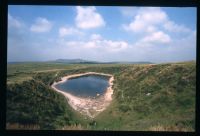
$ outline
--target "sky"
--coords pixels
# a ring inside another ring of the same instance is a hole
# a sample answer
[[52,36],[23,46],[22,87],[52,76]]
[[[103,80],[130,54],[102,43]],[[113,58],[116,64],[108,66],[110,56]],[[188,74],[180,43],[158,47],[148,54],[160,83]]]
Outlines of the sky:
[[182,8],[176,7],[124,7],[114,6],[116,7],[94,6],[20,6],[8,6],[8,62],[15,61],[44,61],[60,59],[81,59],[106,62],[111,61],[148,61],[156,63],[196,60],[196,8],[186,7]]

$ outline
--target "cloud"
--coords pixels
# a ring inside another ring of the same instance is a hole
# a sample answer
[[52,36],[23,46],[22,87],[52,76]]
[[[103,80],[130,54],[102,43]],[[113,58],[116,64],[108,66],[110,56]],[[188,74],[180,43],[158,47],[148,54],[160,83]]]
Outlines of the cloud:
[[[89,60],[104,61],[141,61],[162,62],[195,60],[196,56],[196,30],[195,32],[183,25],[178,24],[172,20],[170,20],[167,14],[161,8],[136,8],[133,16],[120,20],[123,21],[131,21],[123,26],[131,33],[122,33],[118,34],[114,25],[110,30],[116,32],[115,36],[109,36],[109,33],[103,29],[96,31],[93,30],[86,33],[83,29],[100,27],[104,25],[90,27],[84,27],[84,25],[79,25],[85,28],[78,27],[76,19],[75,26],[73,24],[68,26],[58,27],[58,31],[59,37],[55,36],[55,33],[48,37],[44,37],[27,34],[30,32],[30,28],[26,29],[11,29],[8,33],[8,61],[41,60],[53,60],[59,58],[65,58],[69,59],[76,58],[80,58]],[[52,27],[52,23],[44,18],[39,21],[36,20],[32,26],[36,25],[39,27],[35,27],[37,32],[45,32],[46,30],[50,31]],[[22,23],[18,18],[9,15],[8,19],[13,21],[9,21],[9,26],[20,28]],[[96,25],[95,18],[90,18],[90,14],[86,20],[86,17],[82,18],[85,22],[90,21]],[[89,7],[89,11],[99,15],[103,19],[98,12],[95,7]],[[78,16],[78,8],[88,12],[88,7],[77,7],[77,18]],[[50,25],[49,29],[44,30],[45,22]],[[120,35],[121,34],[120,40],[116,40]],[[83,37],[79,36],[83,33]],[[105,21],[103,20],[104,24],[105,26]],[[68,38],[62,38],[66,36]],[[89,23],[85,25],[91,24]]]
[[24,24],[17,19],[9,14],[8,15],[8,27],[11,28],[11,27],[14,28],[21,28],[23,25]]
[[105,39],[98,34],[93,34],[89,37],[91,38],[87,41],[67,41],[63,39],[59,41],[59,44],[64,45],[71,48],[71,47],[75,48],[79,50],[84,50],[82,51],[86,50],[86,52],[91,51],[97,52],[97,53],[102,51],[103,52],[119,52],[125,50],[129,46],[127,42],[123,41],[114,41]]
[[96,41],[90,41],[84,42],[72,41],[66,42],[66,45],[75,46],[80,48],[78,49],[87,49],[92,50],[98,53],[99,51],[108,52],[118,52],[122,51],[128,47],[128,43],[127,43],[124,41],[120,41],[104,40],[100,40]]
[[166,21],[167,19],[167,14],[164,12],[159,8],[140,8],[138,12],[135,16],[133,21],[129,24],[127,25],[123,25],[123,26],[126,31],[141,32],[148,32],[148,30],[154,28],[155,30],[155,25],[157,25]]
[[142,42],[149,43],[169,43],[171,40],[170,36],[161,31],[159,31],[152,33],[152,34],[147,36],[142,39]]
[[120,7],[119,9],[122,15],[126,17],[134,17],[136,15],[139,8],[137,7]]
[[70,35],[83,35],[83,33],[77,29],[72,27],[61,27],[59,30],[59,36],[62,37]]
[[176,23],[171,20],[170,19],[166,13],[160,8],[156,7],[152,7],[148,8],[139,8],[136,15],[135,15],[133,20],[128,24],[124,24],[122,25],[125,30],[127,31],[131,31],[137,33],[152,32],[157,31],[160,27],[165,29],[166,30],[170,32],[184,32],[186,33],[191,31],[190,29],[183,25],[176,24]]
[[165,29],[171,32],[191,32],[191,30],[183,25],[179,25],[172,21],[168,20],[169,21],[165,22],[164,27]]
[[48,20],[45,18],[39,17],[35,20],[35,24],[33,24],[30,28],[31,31],[34,32],[41,33],[45,32],[49,32],[50,31],[52,27],[52,23]]
[[77,15],[75,19],[76,25],[78,28],[85,29],[97,28],[98,27],[105,26],[105,22],[102,16],[98,13],[97,12],[95,7],[86,7],[84,8],[80,6],[78,6],[76,7],[77,13]]
[[[195,60],[196,56],[196,32],[193,32],[192,34],[180,39],[173,40],[168,43],[166,39],[162,41],[157,42],[156,46],[151,42],[143,41],[137,42],[132,44],[122,40],[112,40],[106,39],[101,36],[101,38],[94,40],[90,39],[95,35],[98,37],[101,35],[97,34],[93,34],[86,40],[69,40],[62,38],[52,39],[49,42],[45,39],[38,42],[37,37],[35,39],[31,37],[27,38],[28,35],[24,35],[24,41],[17,39],[19,38],[12,39],[9,36],[8,45],[8,60],[10,61],[39,60],[53,60],[59,58],[69,58],[67,59],[80,58],[89,60],[104,61],[140,61],[163,62],[167,62],[191,60]],[[165,33],[160,32],[160,34],[155,34],[156,36],[151,36],[157,39],[160,37],[164,37]],[[168,46],[159,46],[164,44],[168,44]],[[34,41],[30,42],[31,38]]]
[[97,34],[92,34],[90,37],[91,40],[99,40],[103,39],[101,35]]
[[128,24],[123,24],[124,31],[125,30],[131,32],[135,34],[140,34],[139,37],[140,37],[138,41],[135,42],[137,46],[153,46],[153,44],[155,44],[154,46],[160,44],[168,44],[174,40],[179,37],[179,38],[182,37],[182,34],[190,35],[192,32],[192,30],[183,25],[181,25],[177,24],[168,17],[167,13],[160,8],[156,7],[152,7],[148,8],[139,8],[132,21]]
[[[127,42],[123,41],[117,41],[104,39],[102,36],[101,39],[96,40],[92,40],[91,37],[92,37],[95,35],[100,35],[98,34],[93,34],[93,36],[91,34],[90,38],[83,40],[70,40],[62,38],[59,38],[55,41],[57,42],[52,42],[47,46],[51,46],[51,50],[48,49],[50,49],[49,47],[46,49],[39,52],[43,52],[39,54],[49,54],[50,54],[55,57],[56,55],[56,58],[80,58],[89,60],[104,61],[114,60],[118,58],[116,57],[120,58],[121,54],[129,48],[129,44]],[[50,45],[54,44],[53,45],[53,46]],[[46,57],[45,55],[43,56]]]

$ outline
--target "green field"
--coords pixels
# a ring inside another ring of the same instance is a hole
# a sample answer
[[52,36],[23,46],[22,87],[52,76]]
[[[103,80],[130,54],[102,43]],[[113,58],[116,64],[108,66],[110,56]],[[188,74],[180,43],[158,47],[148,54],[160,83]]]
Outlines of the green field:
[[[7,110],[6,114],[7,128],[10,129],[62,129],[69,130],[73,129],[84,130],[120,130],[143,131],[195,131],[195,112],[196,90],[196,61],[191,61],[189,62],[159,64],[67,64],[45,63],[31,63],[9,64],[7,66]],[[73,110],[68,104],[66,99],[60,94],[51,89],[50,86],[53,82],[63,76],[83,72],[101,72],[115,75],[114,76],[114,88],[113,100],[108,108],[93,119],[88,118]]]

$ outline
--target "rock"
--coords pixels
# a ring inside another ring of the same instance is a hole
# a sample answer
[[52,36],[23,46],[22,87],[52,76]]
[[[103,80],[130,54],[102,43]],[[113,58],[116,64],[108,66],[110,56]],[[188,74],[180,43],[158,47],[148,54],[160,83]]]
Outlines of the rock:
[[94,110],[98,109],[96,108],[98,107],[93,107]]
[[152,94],[150,93],[145,94],[148,96]]

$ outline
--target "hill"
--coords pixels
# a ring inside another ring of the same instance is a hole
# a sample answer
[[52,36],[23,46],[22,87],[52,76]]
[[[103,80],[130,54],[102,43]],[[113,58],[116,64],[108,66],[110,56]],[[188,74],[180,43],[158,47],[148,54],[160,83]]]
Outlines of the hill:
[[152,62],[144,61],[136,61],[138,62],[130,61],[112,61],[108,62],[94,61],[79,59],[56,59],[58,60],[42,61],[29,61],[13,62],[8,62],[8,64],[20,64],[35,63],[55,63],[60,64],[58,63],[63,64],[153,64]]
[[[7,106],[7,123],[11,124],[16,123],[22,123],[21,118],[26,123],[30,122],[39,125],[41,129],[78,129],[101,130],[123,130],[152,131],[156,130],[165,131],[195,131],[195,111],[196,89],[196,64],[194,60],[190,62],[171,63],[163,64],[93,64],[89,65],[85,64],[76,64],[68,66],[64,65],[53,64],[46,66],[47,64],[42,65],[38,68],[32,67],[36,65],[28,65],[24,72],[20,71],[17,75],[17,70],[22,69],[26,65],[15,65],[13,63],[11,68],[8,64],[8,74],[12,73],[13,76],[7,76],[11,84],[7,84]],[[109,107],[95,118],[91,119],[84,116],[71,109],[64,98],[59,95],[50,88],[49,87],[52,82],[65,75],[85,72],[89,72],[89,71],[106,73],[114,75],[114,87],[113,101]],[[21,73],[26,75],[27,71],[31,79],[25,82],[17,83],[15,79],[21,77]],[[49,125],[42,124],[44,123],[46,117]],[[36,72],[33,70],[38,70],[42,68],[42,72]],[[38,101],[41,105],[41,107],[37,105]],[[67,121],[63,118],[67,116]],[[36,122],[41,118],[41,122]],[[60,110],[56,109],[59,105]],[[48,70],[52,67],[51,71]],[[34,118],[38,116],[40,118]],[[9,128],[10,125],[6,126]]]
[[51,62],[59,63],[63,63],[72,64],[81,64],[84,63],[82,64],[86,63],[85,64],[89,63],[93,64],[91,63],[97,63],[99,62],[85,60],[81,59],[58,59],[56,60]]

